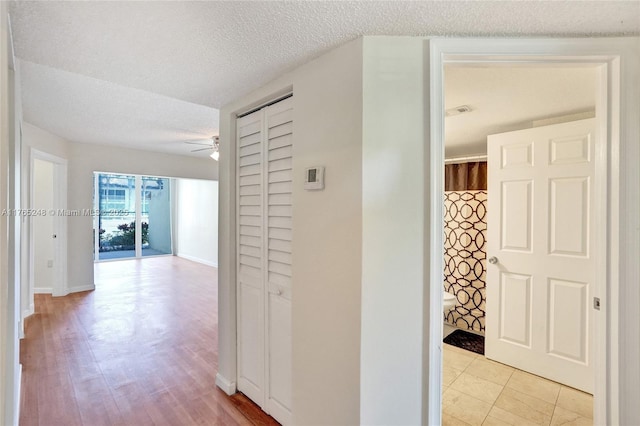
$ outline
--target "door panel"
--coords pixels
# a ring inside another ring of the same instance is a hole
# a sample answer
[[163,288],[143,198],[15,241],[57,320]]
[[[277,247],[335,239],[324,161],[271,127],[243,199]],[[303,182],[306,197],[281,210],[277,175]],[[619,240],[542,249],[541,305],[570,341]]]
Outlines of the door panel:
[[532,233],[532,218],[534,206],[532,196],[533,181],[529,180],[521,180],[519,181],[508,181],[502,182],[501,201],[502,214],[501,233],[501,249],[506,250],[531,251]]
[[590,143],[588,134],[576,137],[561,138],[551,139],[550,163],[553,165],[566,164],[586,163],[590,161]]
[[531,306],[532,302],[531,293],[531,276],[508,273],[501,273],[500,286],[500,302],[501,306],[500,317],[500,339],[527,347],[531,346]]
[[293,235],[292,206],[292,163],[293,145],[292,100],[288,99],[262,109],[238,120],[238,180],[238,240],[238,388],[282,424],[289,424],[291,420],[291,359],[292,239]]
[[488,136],[488,258],[495,257],[498,262],[487,265],[487,320],[485,348],[486,357],[588,392],[593,392],[593,350],[590,335],[593,325],[593,311],[590,306],[596,274],[595,241],[594,208],[602,202],[594,199],[595,161],[595,119],[590,119]]
[[262,135],[262,115],[258,112],[238,120],[238,206],[237,239],[238,243],[237,304],[237,324],[238,389],[259,405],[264,405],[265,378],[264,365],[264,284],[262,279],[264,272],[263,245],[262,241],[263,225],[262,147],[260,143]]
[[269,294],[268,315],[268,339],[267,364],[269,381],[267,410],[275,419],[284,424],[291,424],[292,352],[291,315],[292,251],[291,247],[293,235],[292,207],[293,175],[292,169],[293,143],[292,100],[288,99],[266,108],[268,161],[266,165],[268,234],[266,239],[267,245],[267,273],[266,280]]
[[263,313],[261,288],[240,283],[238,295],[239,305],[243,308],[239,309],[238,324],[238,388],[257,404],[263,404],[263,382],[264,378],[262,357],[263,345],[262,332],[261,328],[263,321],[261,317]]
[[501,147],[501,169],[528,167],[526,166],[533,166],[532,147],[532,143],[518,143],[511,145],[506,145]]
[[269,294],[269,346],[270,350],[269,357],[269,406],[268,411],[277,419],[287,422],[291,418],[290,409],[292,400],[291,389],[291,318],[291,302],[277,293]]
[[550,186],[549,232],[550,254],[561,255],[588,256],[587,250],[589,235],[589,181],[589,177],[581,177],[577,178],[555,178],[550,180]]
[[587,364],[587,358],[586,348],[588,327],[583,326],[587,323],[587,315],[588,309],[586,300],[588,284],[556,279],[549,279],[549,341],[548,345],[550,354]]

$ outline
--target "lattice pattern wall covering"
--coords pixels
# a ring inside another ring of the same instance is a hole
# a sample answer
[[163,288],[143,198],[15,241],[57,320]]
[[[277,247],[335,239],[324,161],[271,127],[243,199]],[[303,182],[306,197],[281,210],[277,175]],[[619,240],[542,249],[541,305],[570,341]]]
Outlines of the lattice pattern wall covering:
[[459,328],[479,332],[485,332],[486,270],[487,191],[447,191],[445,195],[445,219],[444,290],[457,296],[457,306],[446,315],[445,321]]

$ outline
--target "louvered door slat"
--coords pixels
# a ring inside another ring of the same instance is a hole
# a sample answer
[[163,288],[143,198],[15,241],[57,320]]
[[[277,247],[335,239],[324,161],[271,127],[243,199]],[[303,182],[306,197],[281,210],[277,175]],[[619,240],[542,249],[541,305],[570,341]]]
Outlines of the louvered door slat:
[[292,257],[290,253],[282,251],[275,250],[271,248],[270,247],[269,254],[269,259],[270,261],[274,261],[282,263],[289,265],[291,265]]
[[246,156],[255,154],[259,154],[261,150],[261,145],[258,143],[254,143],[256,144],[252,144],[244,146],[240,148],[240,155],[242,156]]
[[292,217],[292,207],[291,205],[281,204],[276,204],[274,205],[270,205],[268,210],[269,214],[269,217]]
[[255,196],[240,196],[239,199],[239,205],[244,206],[260,206],[261,204],[261,198],[260,194]]
[[271,139],[269,143],[270,143],[270,148],[274,148],[272,149],[279,148],[289,146],[291,146],[293,141],[292,139],[292,135],[290,134],[287,134]]
[[239,243],[242,245],[245,245],[253,247],[261,248],[262,246],[262,238],[260,237],[256,237],[244,235],[240,235]]
[[[268,125],[269,129],[275,128],[280,126],[284,124],[288,125],[291,127],[293,119],[292,114],[293,110],[290,108],[286,108],[281,111],[269,115],[268,120]],[[287,133],[292,133],[291,128]]]
[[282,240],[270,238],[268,241],[269,247],[275,250],[291,253],[291,242],[289,241]]
[[270,172],[268,181],[269,183],[282,182],[291,182],[292,180],[292,170],[290,169],[284,169],[286,170],[272,171]]
[[260,175],[256,174],[252,175],[240,176],[239,184],[241,187],[251,185],[260,185],[261,183],[261,179]]
[[288,217],[284,217],[270,216],[268,219],[268,226],[272,228],[291,229],[292,229],[292,218]]
[[281,137],[287,135],[291,135],[292,131],[292,127],[293,127],[291,122],[290,122],[269,128],[268,134],[269,140]]
[[261,132],[256,132],[256,133],[245,136],[240,138],[239,144],[241,151],[246,147],[257,144],[257,145],[261,145],[262,136]]
[[292,146],[290,145],[291,146],[286,146],[278,148],[270,149],[269,148],[269,152],[268,157],[269,161],[272,161],[284,159],[290,159],[292,156]]
[[283,170],[292,168],[292,158],[289,157],[278,160],[270,161],[269,166],[269,170],[272,171]]
[[262,212],[260,209],[260,206],[248,205],[240,205],[240,215],[255,216],[261,216]]
[[270,195],[269,200],[269,206],[273,206],[282,205],[291,206],[292,204],[292,194],[288,193],[284,194],[275,194]]
[[258,164],[257,165],[247,166],[242,167],[239,171],[239,176],[256,175],[260,175],[261,173],[261,166],[262,165]]

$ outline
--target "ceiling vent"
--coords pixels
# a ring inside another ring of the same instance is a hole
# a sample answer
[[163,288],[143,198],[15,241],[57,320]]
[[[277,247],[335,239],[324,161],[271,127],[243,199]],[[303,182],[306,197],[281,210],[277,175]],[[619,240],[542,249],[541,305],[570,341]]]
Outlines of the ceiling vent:
[[467,105],[463,105],[448,109],[447,109],[444,114],[448,117],[462,114],[467,113],[472,111],[471,107]]

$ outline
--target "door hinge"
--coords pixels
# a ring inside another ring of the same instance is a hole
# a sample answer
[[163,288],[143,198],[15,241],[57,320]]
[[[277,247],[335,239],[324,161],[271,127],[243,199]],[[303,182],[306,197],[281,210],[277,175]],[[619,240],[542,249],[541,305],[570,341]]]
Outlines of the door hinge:
[[601,302],[600,303],[600,298],[596,297],[594,297],[593,300],[593,308],[597,310],[600,310]]

